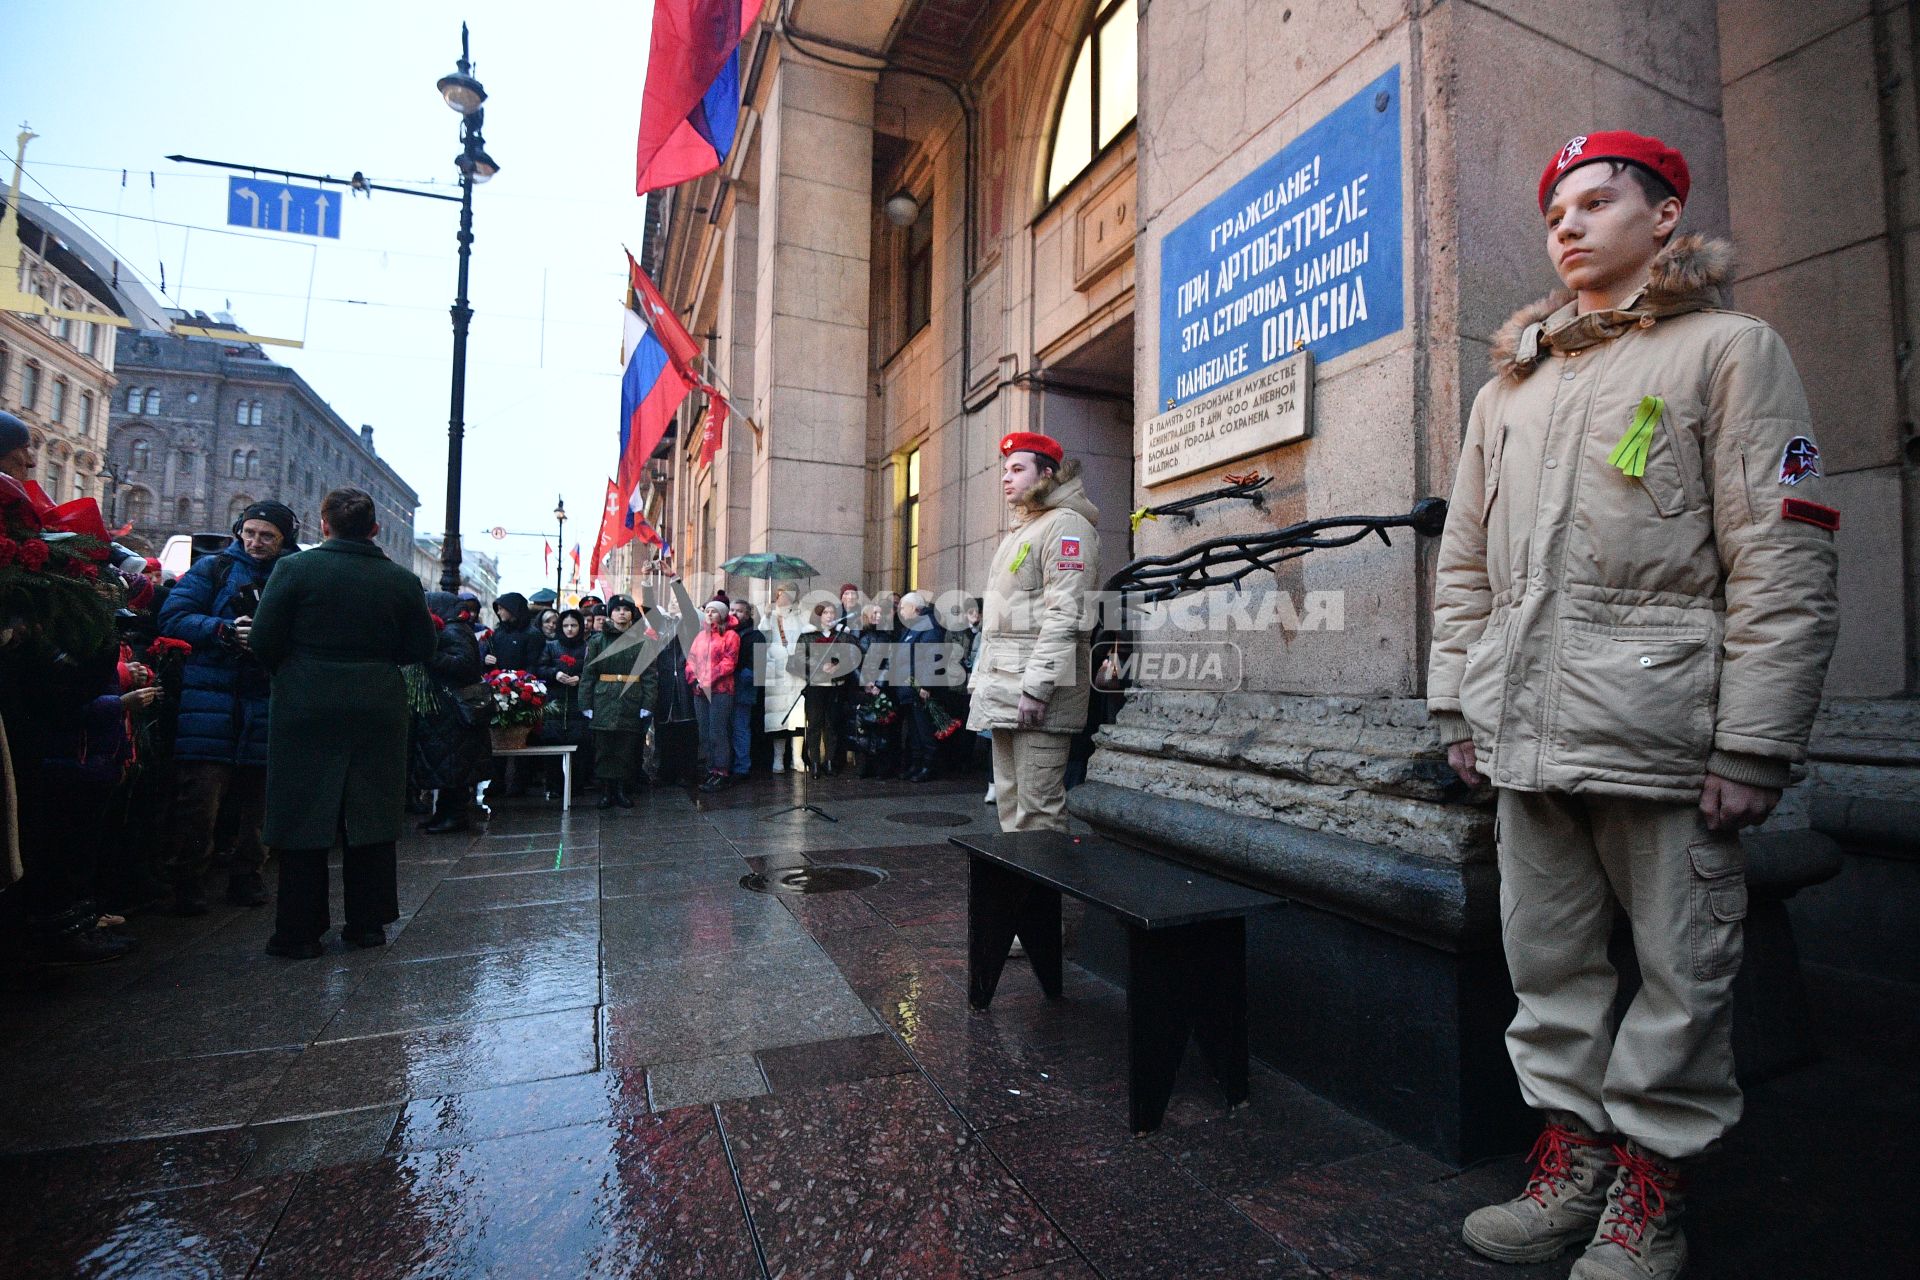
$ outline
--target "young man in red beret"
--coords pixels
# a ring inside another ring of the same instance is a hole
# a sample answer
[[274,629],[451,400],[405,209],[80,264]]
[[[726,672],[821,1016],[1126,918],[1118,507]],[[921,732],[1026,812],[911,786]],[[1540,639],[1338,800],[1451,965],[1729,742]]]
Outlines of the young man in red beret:
[[984,606],[980,646],[970,679],[969,730],[991,730],[995,801],[1002,830],[1066,830],[1065,775],[1072,735],[1084,726],[1088,713],[1090,615],[1084,603],[1098,576],[1097,510],[1086,497],[1077,462],[1065,460],[1062,444],[1040,433],[1012,432],[1001,441],[1003,495],[1013,515],[1013,526],[994,555]]
[[[1716,1144],[1742,1113],[1730,1038],[1730,987],[1741,960],[1746,891],[1739,829],[1765,820],[1804,754],[1837,626],[1835,531],[1840,514],[1821,502],[1820,468],[1804,392],[1781,338],[1764,322],[1719,307],[1731,255],[1726,243],[1675,233],[1691,181],[1683,157],[1656,139],[1616,131],[1575,136],[1552,156],[1538,186],[1549,258],[1566,289],[1517,314],[1495,339],[1494,377],[1478,394],[1463,447],[1439,560],[1428,700],[1453,768],[1467,784],[1494,783],[1505,954],[1520,1006],[1506,1037],[1524,1097],[1545,1119],[1524,1194],[1466,1219],[1465,1242],[1494,1260],[1531,1263],[1584,1243],[1572,1274],[1585,1280],[1673,1280],[1685,1265],[1683,1164]],[[1606,949],[1616,911],[1626,914],[1643,981],[1616,1029],[1612,1015],[1617,979]]]

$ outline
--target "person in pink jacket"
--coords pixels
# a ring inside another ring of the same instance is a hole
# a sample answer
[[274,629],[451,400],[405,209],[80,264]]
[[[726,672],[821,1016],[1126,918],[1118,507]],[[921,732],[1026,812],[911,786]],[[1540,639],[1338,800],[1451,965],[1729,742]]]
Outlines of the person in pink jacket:
[[724,593],[718,592],[704,607],[705,622],[689,653],[684,671],[693,696],[701,744],[708,771],[700,790],[712,792],[724,787],[730,776],[732,708],[740,649],[740,634],[728,625],[730,603]]

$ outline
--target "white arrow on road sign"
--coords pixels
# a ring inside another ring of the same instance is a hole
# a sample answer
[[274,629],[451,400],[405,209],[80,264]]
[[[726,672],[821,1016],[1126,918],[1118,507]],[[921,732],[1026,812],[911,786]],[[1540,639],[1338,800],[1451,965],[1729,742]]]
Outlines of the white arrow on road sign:
[[234,193],[243,197],[251,203],[252,210],[251,219],[251,225],[257,228],[260,224],[260,212],[261,204],[258,194],[249,187],[241,186],[235,186]]
[[324,194],[317,197],[314,202],[316,207],[318,224],[317,229],[317,234],[324,237],[326,233],[326,217],[330,202]]

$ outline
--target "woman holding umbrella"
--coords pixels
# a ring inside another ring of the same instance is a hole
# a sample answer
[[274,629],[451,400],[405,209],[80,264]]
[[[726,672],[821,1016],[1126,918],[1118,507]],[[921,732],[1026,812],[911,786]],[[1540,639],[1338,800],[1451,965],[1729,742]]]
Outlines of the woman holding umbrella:
[[798,593],[796,581],[818,576],[813,566],[800,557],[764,552],[737,556],[720,565],[724,573],[776,582],[771,605],[761,628],[766,639],[766,684],[759,689],[764,729],[773,742],[773,772],[784,772],[790,754],[796,771],[801,763],[792,746],[805,724],[806,711],[801,704],[806,682],[788,673],[787,667],[806,622],[796,605]]
[[[797,743],[808,718],[803,701],[805,682],[789,673],[789,663],[805,623],[796,604],[797,591],[794,584],[783,582],[774,588],[773,601],[763,625],[766,655],[764,682],[761,691],[765,731],[773,743],[773,773],[785,771],[790,745]],[[796,771],[801,764],[797,750],[792,762]]]

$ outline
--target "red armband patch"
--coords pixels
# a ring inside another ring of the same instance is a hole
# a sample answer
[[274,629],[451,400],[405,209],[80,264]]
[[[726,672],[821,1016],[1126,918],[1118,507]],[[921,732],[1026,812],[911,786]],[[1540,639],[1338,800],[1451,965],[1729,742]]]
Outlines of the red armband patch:
[[1808,501],[1785,497],[1782,501],[1781,519],[1803,522],[1835,533],[1840,524],[1840,514],[1836,509]]

